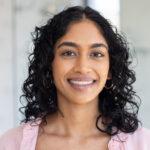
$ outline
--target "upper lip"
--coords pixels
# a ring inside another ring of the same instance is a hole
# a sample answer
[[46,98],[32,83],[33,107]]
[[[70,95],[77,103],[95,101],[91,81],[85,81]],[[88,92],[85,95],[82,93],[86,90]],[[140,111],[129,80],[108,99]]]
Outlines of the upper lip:
[[92,78],[93,77],[87,76],[77,76],[75,77],[71,77],[67,79],[69,80],[82,81],[90,81],[97,80]]

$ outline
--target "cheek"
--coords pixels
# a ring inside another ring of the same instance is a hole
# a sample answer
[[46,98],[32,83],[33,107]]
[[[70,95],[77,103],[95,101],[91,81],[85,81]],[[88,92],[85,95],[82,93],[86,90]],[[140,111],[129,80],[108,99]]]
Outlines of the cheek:
[[102,62],[98,65],[94,65],[97,66],[97,70],[98,70],[98,68],[101,73],[102,74],[107,74],[109,71],[109,62],[108,61],[104,61]]
[[63,62],[61,59],[57,58],[55,58],[52,65],[53,70],[52,68],[54,80],[56,79],[60,79],[58,80],[65,78],[66,74],[72,69],[73,65],[70,61],[68,64],[68,62],[63,60]]

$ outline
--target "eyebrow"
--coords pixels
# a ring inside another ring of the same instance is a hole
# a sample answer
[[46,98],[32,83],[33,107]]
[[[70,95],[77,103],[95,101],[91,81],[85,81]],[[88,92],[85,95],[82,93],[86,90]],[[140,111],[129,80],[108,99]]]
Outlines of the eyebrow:
[[[63,46],[68,46],[76,48],[77,48],[81,47],[77,44],[73,42],[65,41],[67,42],[63,42],[56,47],[59,48]],[[94,43],[92,44],[91,44],[90,48],[92,48],[105,47],[107,50],[108,48],[108,46],[102,43]]]

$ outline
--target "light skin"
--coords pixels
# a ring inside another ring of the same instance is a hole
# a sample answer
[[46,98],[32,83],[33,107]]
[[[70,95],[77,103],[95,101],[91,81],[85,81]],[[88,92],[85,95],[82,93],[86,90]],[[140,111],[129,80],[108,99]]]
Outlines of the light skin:
[[[109,70],[109,60],[108,45],[105,39],[100,31],[96,25],[91,21],[87,19],[83,19],[82,21],[75,23],[71,24],[68,29],[65,35],[58,40],[55,46],[55,57],[52,66],[54,81],[57,91],[57,97],[59,110],[62,112],[63,116],[59,112],[47,118],[48,124],[45,126],[43,126],[45,132],[47,136],[54,135],[58,137],[63,137],[63,139],[67,138],[70,142],[70,144],[75,145],[81,143],[89,146],[85,149],[90,149],[90,141],[98,141],[97,150],[100,145],[102,149],[107,149],[107,145],[110,138],[109,136],[101,132],[95,127],[96,119],[99,115],[98,106],[98,96],[100,92],[101,92],[105,85],[106,81],[110,79]],[[96,81],[94,85],[85,89],[78,90],[73,88],[69,83],[68,79],[78,77],[89,77]],[[91,142],[91,147],[93,144]],[[101,126],[101,123],[98,124]]]

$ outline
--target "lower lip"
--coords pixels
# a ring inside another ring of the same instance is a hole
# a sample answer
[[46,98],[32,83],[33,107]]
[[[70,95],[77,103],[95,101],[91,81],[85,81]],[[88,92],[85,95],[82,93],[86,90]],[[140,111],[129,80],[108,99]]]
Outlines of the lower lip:
[[79,91],[83,91],[93,87],[93,85],[94,87],[97,82],[98,81],[96,81],[90,84],[84,85],[74,84],[68,81],[68,82],[71,86],[72,88]]

